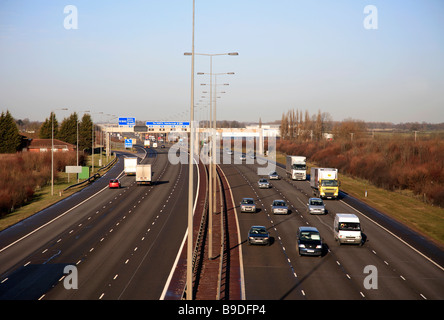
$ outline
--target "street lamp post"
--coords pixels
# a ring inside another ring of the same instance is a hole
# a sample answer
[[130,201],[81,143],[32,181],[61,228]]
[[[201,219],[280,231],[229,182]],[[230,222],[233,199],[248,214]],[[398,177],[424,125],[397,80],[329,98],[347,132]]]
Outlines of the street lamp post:
[[186,296],[187,300],[193,300],[193,284],[192,277],[193,233],[193,179],[194,137],[194,75],[194,62],[195,58],[194,47],[195,11],[195,0],[193,0],[192,39],[192,50],[191,57],[192,55],[191,70],[191,91],[190,114],[190,137],[189,168],[189,175],[188,198],[188,226],[187,249],[187,263]]
[[[79,117],[77,117],[77,130],[76,134],[77,136],[77,140],[76,145],[77,143],[76,150],[77,166],[79,166]],[[79,182],[79,175],[77,172],[77,182]],[[84,113],[88,113],[91,111],[87,110],[85,111],[82,112]]]
[[[93,113],[91,112],[87,111],[84,112],[89,112],[91,116],[92,128],[92,141],[91,145],[92,149],[91,154],[92,160],[91,158],[92,165],[92,169],[91,173],[95,172],[94,171],[94,166],[95,168],[94,161],[94,137],[94,123],[92,117]],[[103,114],[103,112],[97,112],[99,113],[94,113],[95,114]]]
[[[213,204],[213,199],[212,194],[214,191],[214,207],[215,205],[215,189],[213,192],[213,187],[216,181],[214,176],[215,174],[215,166],[212,161],[213,157],[214,149],[210,147],[210,156],[209,185],[209,228],[208,232],[209,236],[209,259],[212,259],[213,256],[212,251],[212,226]],[[212,60],[213,56],[219,56],[224,55],[237,56],[239,52],[219,53],[212,54],[202,53],[189,53],[187,52],[183,55],[194,55],[201,55],[210,57],[210,73],[209,71],[210,79],[210,115],[209,128],[211,128],[211,123],[216,121],[212,119],[214,111],[212,107],[212,75],[213,77],[212,68]],[[212,140],[212,146],[215,146],[215,142],[213,141],[215,138],[215,134],[214,130],[216,129],[214,124],[214,128],[210,129]],[[199,72],[198,74],[207,74]],[[233,72],[228,74],[234,74]],[[213,118],[215,119],[215,114]],[[213,170],[210,168],[213,167]],[[214,183],[211,182],[214,181]]]
[[[216,119],[217,119],[216,115],[217,115],[216,111],[216,107],[217,85],[217,75],[220,75],[220,73],[216,74],[215,75],[215,83],[214,87],[215,95],[213,107],[214,108],[213,115],[214,113],[213,122],[214,137],[213,148],[213,155],[216,150],[216,143],[217,127],[217,123]],[[216,165],[215,160],[212,165],[213,177],[213,182],[212,180],[213,186],[213,196],[215,200],[216,198]],[[216,203],[214,200],[214,207],[213,211],[217,210],[216,209]],[[233,74],[234,76],[234,72],[228,72],[224,74]],[[221,84],[224,85],[228,85],[226,82],[225,84]],[[215,155],[212,156],[215,158]]]
[[188,236],[187,259],[187,300],[192,300],[193,289],[192,286],[192,242],[193,220],[192,222],[193,214],[193,175],[194,141],[194,123],[193,125],[194,117],[194,67],[195,55],[206,55],[210,56],[210,71],[212,67],[212,56],[219,55],[238,55],[238,53],[236,52],[220,54],[199,54],[194,52],[194,42],[195,20],[195,0],[193,0],[192,39],[192,53],[184,53],[184,55],[191,55],[192,59],[191,66],[191,94],[190,117],[190,142],[189,165],[189,180],[188,203]]
[[54,195],[54,125],[55,111],[62,110],[68,110],[68,108],[62,108],[60,109],[56,109],[53,111],[51,113],[52,132],[51,137],[51,195]]
[[[214,85],[214,102],[212,99],[212,95],[213,89],[212,80],[213,74],[215,77],[215,83],[217,75],[234,74],[234,72],[222,73],[212,73],[212,68],[210,63],[210,73],[206,73],[200,72],[196,73],[199,75],[210,74],[210,119],[209,124],[211,140],[210,156],[209,177],[209,186],[208,190],[209,196],[209,220],[208,224],[209,246],[208,250],[209,252],[209,260],[213,259],[212,232],[212,218],[213,214],[216,210],[216,161],[215,157],[216,143],[216,104],[217,92],[216,90],[217,84]],[[231,55],[235,55],[233,52]],[[227,83],[222,85],[228,85]],[[210,60],[212,58],[210,55]]]

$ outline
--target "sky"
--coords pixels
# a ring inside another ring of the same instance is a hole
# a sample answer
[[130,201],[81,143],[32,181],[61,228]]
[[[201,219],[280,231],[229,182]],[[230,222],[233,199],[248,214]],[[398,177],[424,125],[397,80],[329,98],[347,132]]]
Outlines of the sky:
[[[250,122],[280,120],[283,113],[292,109],[306,111],[311,115],[326,111],[335,120],[353,119],[367,121],[444,123],[444,1],[440,0],[267,0],[195,0],[195,52],[207,54],[238,52],[237,56],[220,55],[212,57],[212,71],[217,74],[217,119]],[[191,100],[191,57],[183,55],[192,49],[192,0],[0,0],[0,111],[9,110],[14,118],[44,121],[54,109],[58,119],[89,110],[95,121],[117,122],[117,117],[132,117],[144,121],[174,121],[189,120]],[[206,119],[208,115],[210,57],[195,55],[195,119]],[[77,12],[67,10],[73,5]]]

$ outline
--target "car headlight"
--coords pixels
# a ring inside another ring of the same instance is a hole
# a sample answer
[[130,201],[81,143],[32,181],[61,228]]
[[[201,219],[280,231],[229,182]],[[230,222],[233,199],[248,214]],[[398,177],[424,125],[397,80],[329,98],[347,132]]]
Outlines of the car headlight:
[[299,248],[305,248],[305,245],[303,244],[299,244]]
[[316,249],[322,249],[322,245],[318,245],[317,244]]

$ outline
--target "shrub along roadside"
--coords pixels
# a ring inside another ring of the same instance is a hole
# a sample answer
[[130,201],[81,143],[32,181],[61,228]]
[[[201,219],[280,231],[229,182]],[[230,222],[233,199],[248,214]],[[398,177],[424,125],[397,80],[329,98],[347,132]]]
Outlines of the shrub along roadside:
[[[27,203],[33,199],[35,192],[51,182],[51,153],[18,153],[14,154],[4,154],[0,155],[0,218],[17,208]],[[76,163],[76,152],[65,152],[63,153],[54,153],[54,178],[57,179],[59,172],[64,170],[65,166]]]
[[289,155],[305,155],[311,161],[316,162],[319,166],[336,168],[341,172],[359,178],[367,180],[378,187],[390,190],[410,190],[415,194],[421,196],[427,203],[444,207],[444,141],[437,139],[416,142],[405,139],[395,139],[387,141],[383,141],[372,139],[361,139],[353,142],[347,141],[311,142],[297,143],[283,140],[277,143],[277,150]]

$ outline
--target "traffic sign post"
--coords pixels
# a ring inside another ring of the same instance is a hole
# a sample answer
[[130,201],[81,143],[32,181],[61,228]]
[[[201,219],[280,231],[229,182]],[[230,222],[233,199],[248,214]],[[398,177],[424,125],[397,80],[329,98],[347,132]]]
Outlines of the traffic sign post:
[[133,139],[125,139],[125,148],[132,148],[133,144]]

